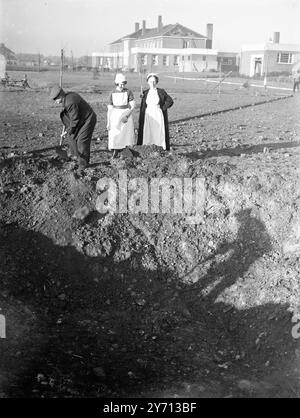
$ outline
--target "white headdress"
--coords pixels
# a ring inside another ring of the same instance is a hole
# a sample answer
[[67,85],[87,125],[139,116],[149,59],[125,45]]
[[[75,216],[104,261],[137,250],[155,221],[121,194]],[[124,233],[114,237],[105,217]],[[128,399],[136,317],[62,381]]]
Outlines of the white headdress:
[[124,75],[121,73],[117,73],[115,79],[115,83],[118,84],[125,82],[126,82],[126,78],[125,75]]

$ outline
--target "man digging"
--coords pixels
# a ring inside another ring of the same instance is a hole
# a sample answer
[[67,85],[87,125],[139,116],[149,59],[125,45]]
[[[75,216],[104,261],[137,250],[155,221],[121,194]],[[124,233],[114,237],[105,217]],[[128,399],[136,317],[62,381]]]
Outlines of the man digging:
[[72,92],[65,92],[58,84],[52,87],[50,94],[50,98],[58,104],[62,104],[63,108],[60,114],[60,118],[64,126],[64,129],[62,135],[62,140],[68,133],[69,137],[69,144],[71,157],[77,160],[80,172],[89,166],[91,141],[96,122],[96,115],[91,107],[79,94]]

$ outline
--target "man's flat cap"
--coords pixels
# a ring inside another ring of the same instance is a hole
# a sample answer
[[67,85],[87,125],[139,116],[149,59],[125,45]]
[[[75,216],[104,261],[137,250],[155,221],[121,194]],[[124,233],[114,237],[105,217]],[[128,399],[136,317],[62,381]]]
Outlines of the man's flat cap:
[[62,92],[63,91],[61,87],[59,85],[55,85],[51,88],[50,93],[50,98],[54,100],[58,98],[58,97]]

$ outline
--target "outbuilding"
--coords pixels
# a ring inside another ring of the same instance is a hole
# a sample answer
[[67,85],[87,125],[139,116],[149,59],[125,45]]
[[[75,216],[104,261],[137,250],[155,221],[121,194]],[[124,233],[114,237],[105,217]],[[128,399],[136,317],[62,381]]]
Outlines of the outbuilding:
[[300,45],[292,44],[286,44],[280,43],[280,32],[275,32],[272,40],[266,43],[249,45],[243,45],[241,50],[240,65],[240,74],[246,76],[254,77],[255,76],[261,76],[273,74],[290,74],[293,66],[299,59],[300,55]]
[[4,79],[6,74],[6,60],[4,56],[5,55],[0,54],[0,79]]

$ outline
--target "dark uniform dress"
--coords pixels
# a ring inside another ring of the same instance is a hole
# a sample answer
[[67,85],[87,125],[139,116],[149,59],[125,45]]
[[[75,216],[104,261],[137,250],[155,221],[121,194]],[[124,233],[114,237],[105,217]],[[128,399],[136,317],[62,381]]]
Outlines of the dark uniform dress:
[[91,107],[78,93],[68,92],[65,96],[63,102],[63,111],[60,113],[60,117],[70,137],[69,146],[70,144],[71,155],[78,157],[79,167],[84,168],[89,164],[90,156],[90,146],[93,133],[97,119],[95,113]]
[[[169,131],[168,118],[168,114],[167,109],[171,107],[174,103],[172,98],[167,94],[165,90],[157,88],[157,93],[159,98],[158,105],[161,110],[163,115],[165,139],[165,143],[163,148],[170,151]],[[141,146],[144,142],[144,131],[145,117],[147,109],[147,99],[149,92],[149,88],[143,92],[143,94],[140,109],[139,121],[138,140],[137,144]],[[158,122],[154,121],[154,125]],[[155,145],[155,140],[153,142]]]

